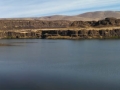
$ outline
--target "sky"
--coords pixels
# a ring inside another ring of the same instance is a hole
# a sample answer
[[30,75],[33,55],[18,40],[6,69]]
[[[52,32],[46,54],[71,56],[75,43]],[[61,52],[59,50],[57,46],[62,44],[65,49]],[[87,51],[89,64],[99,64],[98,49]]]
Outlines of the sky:
[[120,11],[120,0],[0,0],[0,18],[8,18],[25,17],[40,17],[44,16],[59,15],[76,15],[87,12],[100,11]]

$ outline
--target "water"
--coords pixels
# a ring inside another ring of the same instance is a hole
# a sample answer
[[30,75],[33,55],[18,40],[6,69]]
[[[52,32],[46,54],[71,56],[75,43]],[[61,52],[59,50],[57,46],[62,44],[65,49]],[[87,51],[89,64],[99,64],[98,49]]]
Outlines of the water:
[[4,40],[0,40],[0,44],[1,43],[6,45],[0,46],[0,90],[120,90],[120,85],[119,87],[120,79],[120,40],[51,40],[31,39],[2,39]]

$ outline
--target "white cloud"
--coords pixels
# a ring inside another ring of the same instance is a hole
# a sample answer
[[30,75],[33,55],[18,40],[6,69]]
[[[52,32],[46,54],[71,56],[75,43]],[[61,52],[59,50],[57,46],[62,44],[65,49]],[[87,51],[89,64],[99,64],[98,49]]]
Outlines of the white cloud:
[[31,1],[25,0],[11,0],[7,1],[3,0],[0,0],[0,2],[3,2],[1,3],[0,4],[0,13],[1,11],[0,17],[31,17],[47,15],[58,14],[70,14],[68,15],[76,14],[88,11],[91,11],[96,10],[94,11],[103,10],[119,10],[120,6],[119,8],[120,1],[116,0],[74,0],[76,1],[72,0],[29,0]]

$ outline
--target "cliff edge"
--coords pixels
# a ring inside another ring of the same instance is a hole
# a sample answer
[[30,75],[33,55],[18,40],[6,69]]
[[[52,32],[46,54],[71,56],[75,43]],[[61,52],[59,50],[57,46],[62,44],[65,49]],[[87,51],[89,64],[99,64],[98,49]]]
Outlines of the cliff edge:
[[61,39],[79,39],[96,38],[120,38],[120,19],[118,19],[111,17],[109,17],[102,20],[96,21],[71,21],[61,20],[51,21],[33,20],[19,20],[21,19],[15,20],[0,20],[0,38],[42,38]]

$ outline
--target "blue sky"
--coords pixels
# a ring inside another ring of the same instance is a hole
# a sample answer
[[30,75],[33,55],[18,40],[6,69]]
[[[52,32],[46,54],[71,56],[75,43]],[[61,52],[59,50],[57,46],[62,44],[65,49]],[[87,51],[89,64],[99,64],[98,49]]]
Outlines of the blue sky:
[[120,0],[0,0],[0,18],[4,18],[21,17],[39,17],[43,16],[58,15],[75,15],[80,14],[85,12],[98,11],[107,11],[105,10],[114,11],[119,11],[120,9]]

